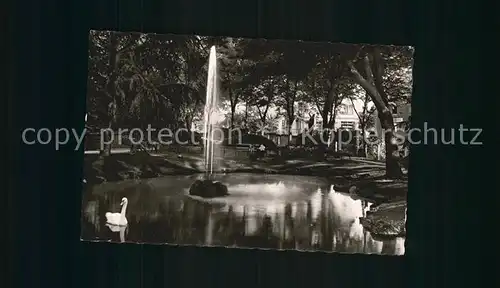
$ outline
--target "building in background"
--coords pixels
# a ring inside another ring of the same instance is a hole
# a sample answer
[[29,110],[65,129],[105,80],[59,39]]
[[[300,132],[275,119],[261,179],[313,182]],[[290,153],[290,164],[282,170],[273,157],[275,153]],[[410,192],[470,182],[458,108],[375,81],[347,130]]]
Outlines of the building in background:
[[[345,99],[339,106],[333,128],[336,130],[341,128],[355,130],[359,129],[359,118],[356,111],[362,111],[362,101],[358,100],[354,100],[354,106],[350,99]],[[309,115],[297,115],[292,125],[291,134],[295,136],[300,134],[308,128],[310,117]],[[288,134],[286,117],[282,116],[277,119],[278,123],[276,133],[279,134]],[[316,109],[311,109],[310,115],[315,115],[314,126],[315,130],[320,130],[323,126],[323,120]]]
[[[296,115],[289,131],[288,122],[282,110],[280,114],[279,108],[271,107],[268,111],[268,115],[273,121],[268,125],[269,129],[264,136],[273,141],[279,146],[287,146],[291,139],[294,144],[296,139],[309,128],[311,117],[314,116],[313,126],[315,131],[320,131],[323,126],[323,120],[320,114],[314,105],[303,103],[298,103],[295,112]],[[352,100],[346,97],[338,107],[333,127],[334,130],[342,129],[360,131],[360,122],[358,113],[361,114],[363,110],[364,101],[358,98]],[[394,122],[397,129],[404,129],[404,125],[408,119],[411,113],[411,106],[406,102],[400,102],[396,103],[392,103]],[[202,118],[192,122],[192,131],[202,132],[203,128]],[[223,111],[226,115],[221,121],[221,127],[230,128],[230,120],[228,116],[229,111]],[[372,115],[377,130],[381,131],[380,124],[376,110]],[[238,105],[236,111],[237,114],[244,112],[244,105]],[[370,100],[367,107],[369,111],[373,108],[373,104]]]
[[[349,99],[344,99],[338,108],[333,129],[336,130],[340,129],[359,130],[359,118],[356,111],[362,111],[363,101],[357,100],[352,101]],[[291,131],[290,130],[292,137],[297,137],[302,133],[308,129],[310,118],[314,114],[314,122],[313,126],[315,130],[320,131],[323,126],[323,119],[316,109],[312,108],[306,113],[296,113],[298,114],[292,124]],[[288,127],[285,115],[276,119],[277,123],[277,128],[273,136],[275,139],[280,139],[278,145],[281,146],[285,146],[283,138],[277,136],[288,136]]]
[[349,99],[344,99],[340,105],[338,109],[334,125],[334,130],[340,129],[355,130],[359,130],[359,118],[357,113],[361,113],[363,109],[363,101],[357,99],[352,101]]

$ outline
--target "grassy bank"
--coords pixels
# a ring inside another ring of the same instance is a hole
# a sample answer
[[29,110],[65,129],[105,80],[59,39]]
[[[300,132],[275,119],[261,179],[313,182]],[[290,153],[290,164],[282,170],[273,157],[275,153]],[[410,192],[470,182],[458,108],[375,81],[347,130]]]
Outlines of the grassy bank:
[[84,155],[84,177],[89,185],[100,184],[98,183],[120,181],[130,179],[141,179],[158,177],[166,175],[183,175],[197,173],[198,171],[192,168],[186,167],[169,161],[164,157],[153,156],[145,152],[141,152],[133,154],[114,154],[104,157],[99,157],[99,155]]
[[[220,172],[227,173],[243,172],[316,176],[330,179],[335,185],[335,189],[340,192],[349,192],[354,193],[377,202],[389,202],[405,200],[407,191],[407,180],[388,180],[384,178],[385,170],[383,164],[358,158],[347,159],[332,159],[321,161],[316,161],[309,159],[293,159],[289,160],[274,158],[262,159],[258,161],[251,161],[247,159],[232,159],[228,157],[217,161]],[[102,158],[97,155],[85,155],[85,178],[89,184],[96,184],[104,182],[112,182],[130,179],[141,179],[158,177],[168,175],[183,175],[201,173],[204,169],[204,163],[201,155],[179,155],[172,153],[164,153],[160,155],[151,155],[145,152],[133,154],[115,154]]]

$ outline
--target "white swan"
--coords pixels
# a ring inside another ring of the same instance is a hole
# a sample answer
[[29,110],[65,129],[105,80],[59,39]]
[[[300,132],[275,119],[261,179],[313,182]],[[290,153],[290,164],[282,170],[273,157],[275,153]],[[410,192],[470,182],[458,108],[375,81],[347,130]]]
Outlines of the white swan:
[[126,211],[128,203],[128,199],[124,197],[121,202],[121,207],[122,205],[121,212],[119,213],[115,213],[107,212],[105,215],[107,221],[105,222],[108,224],[118,226],[127,226],[128,222],[126,218]]
[[120,238],[120,242],[125,242],[125,234],[127,227],[128,226],[119,226],[108,224],[105,225],[113,232],[119,232]]

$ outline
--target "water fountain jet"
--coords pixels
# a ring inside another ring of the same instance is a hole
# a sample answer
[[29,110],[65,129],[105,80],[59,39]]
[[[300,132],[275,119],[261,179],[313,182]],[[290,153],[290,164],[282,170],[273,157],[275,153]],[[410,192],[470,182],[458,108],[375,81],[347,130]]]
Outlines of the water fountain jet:
[[219,197],[228,195],[227,188],[226,186],[219,182],[212,182],[211,177],[216,169],[214,169],[215,157],[220,155],[220,143],[214,139],[215,131],[220,130],[217,124],[218,108],[218,87],[217,82],[218,78],[216,49],[213,45],[210,50],[208,66],[208,70],[206,94],[206,98],[204,112],[204,156],[205,180],[196,180],[192,185],[189,191],[190,195],[193,195],[207,198],[212,197]]
[[205,172],[208,176],[212,174],[214,170],[214,157],[218,151],[219,146],[214,140],[214,133],[217,126],[216,120],[218,103],[217,71],[217,58],[215,46],[211,46],[208,65],[207,87],[206,90],[206,97],[204,113],[204,150]]

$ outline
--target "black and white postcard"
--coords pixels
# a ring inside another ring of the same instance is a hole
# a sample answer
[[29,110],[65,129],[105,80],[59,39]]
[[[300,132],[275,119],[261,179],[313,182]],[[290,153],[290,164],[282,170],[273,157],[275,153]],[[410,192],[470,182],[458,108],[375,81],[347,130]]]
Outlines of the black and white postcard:
[[405,254],[406,216],[408,183],[409,135],[411,112],[413,48],[408,46],[376,45],[357,43],[329,43],[185,35],[169,35],[96,31],[90,31],[89,38],[87,108],[86,118],[81,240],[96,241],[203,246],[396,255]]

